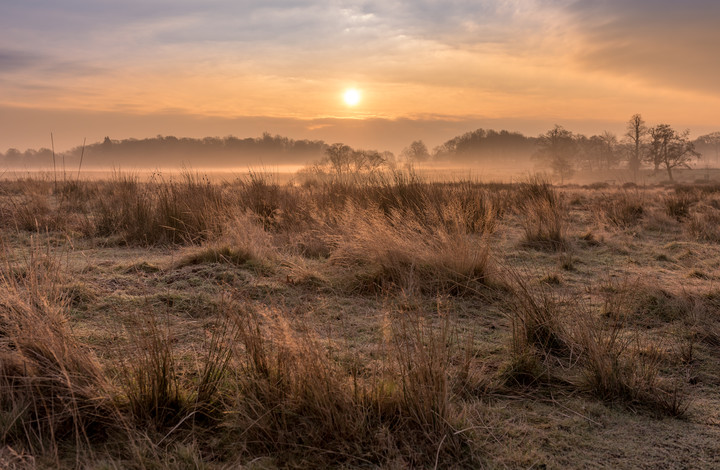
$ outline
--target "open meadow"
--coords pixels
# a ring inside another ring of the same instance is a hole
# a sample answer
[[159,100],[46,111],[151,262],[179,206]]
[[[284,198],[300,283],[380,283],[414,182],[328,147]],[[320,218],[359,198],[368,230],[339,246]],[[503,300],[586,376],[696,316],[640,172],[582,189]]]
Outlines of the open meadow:
[[511,184],[470,181],[432,182],[407,171],[366,177],[314,178],[279,183],[263,173],[227,181],[210,181],[195,173],[145,179],[120,172],[98,181],[21,178],[0,181],[0,468],[204,469],[347,468],[714,468],[720,467],[720,182],[645,186],[625,185],[554,186],[537,177]]

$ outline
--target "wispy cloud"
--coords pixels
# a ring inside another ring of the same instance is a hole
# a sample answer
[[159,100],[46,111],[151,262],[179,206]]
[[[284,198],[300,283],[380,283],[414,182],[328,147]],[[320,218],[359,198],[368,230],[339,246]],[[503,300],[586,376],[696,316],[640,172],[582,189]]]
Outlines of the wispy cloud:
[[681,2],[670,0],[643,1],[637,0],[579,0],[569,9],[574,27],[582,39],[581,47],[576,50],[577,60],[585,68],[637,78],[651,84],[688,90],[699,89],[716,95],[720,94],[720,81],[716,80],[720,72],[720,56],[717,52],[717,47],[720,43],[720,3],[713,0],[688,0]]
[[[720,42],[720,29],[713,24],[720,15],[720,3],[708,0],[509,0],[125,0],[29,0],[5,3],[0,20],[0,44],[18,45],[0,50],[0,76],[6,83],[0,90],[0,103],[19,105],[73,106],[83,109],[129,109],[147,113],[169,108],[205,115],[256,115],[316,118],[350,113],[335,95],[343,86],[363,86],[367,107],[354,117],[415,117],[431,114],[501,118],[505,117],[552,116],[607,118],[645,110],[672,109],[687,116],[698,103],[716,104],[720,99],[720,63],[714,49]],[[57,92],[42,91],[44,86],[55,88]]]

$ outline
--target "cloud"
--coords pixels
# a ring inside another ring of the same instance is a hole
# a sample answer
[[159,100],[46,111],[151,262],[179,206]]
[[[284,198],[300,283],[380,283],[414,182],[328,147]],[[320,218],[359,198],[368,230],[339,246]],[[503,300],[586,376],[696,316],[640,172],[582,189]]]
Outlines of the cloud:
[[720,94],[720,82],[716,79],[720,72],[720,60],[716,50],[720,40],[720,27],[716,24],[720,14],[720,3],[713,0],[688,0],[681,2],[666,0],[647,1],[633,0],[579,0],[568,9],[573,22],[572,26],[581,39],[581,43],[576,49],[576,59],[582,67],[626,76],[657,85],[688,90],[698,89],[714,94]]
[[141,57],[149,53],[162,53],[166,47],[196,45],[212,48],[212,44],[238,48],[258,46],[302,53],[309,50],[331,51],[345,47],[358,48],[358,53],[367,52],[369,42],[380,48],[389,39],[400,36],[452,45],[467,44],[500,44],[515,41],[517,25],[526,26],[531,18],[543,18],[537,12],[538,1],[524,0],[505,1],[369,0],[363,2],[340,0],[295,1],[289,0],[249,0],[241,2],[228,0],[194,1],[147,1],[129,0],[122,2],[78,0],[60,2],[46,1],[16,2],[6,8],[0,22],[0,39],[21,41],[33,48],[60,53],[64,50],[98,58],[105,52],[127,57]]
[[[345,115],[332,94],[346,86],[361,86],[366,92],[369,116],[397,117],[433,113],[486,116],[592,115],[601,117],[647,110],[656,105],[691,108],[698,103],[717,103],[696,92],[720,95],[720,82],[714,80],[720,69],[713,47],[720,42],[714,19],[720,17],[720,4],[707,0],[651,0],[176,0],[30,0],[5,4],[0,19],[0,44],[18,44],[17,49],[0,49],[0,104],[150,112],[167,107],[211,115],[326,116]],[[696,93],[689,100],[670,89]],[[657,101],[653,95],[668,92]]]
[[34,67],[41,59],[41,56],[35,53],[22,51],[4,49],[0,49],[0,74],[5,75],[9,73],[13,73]]

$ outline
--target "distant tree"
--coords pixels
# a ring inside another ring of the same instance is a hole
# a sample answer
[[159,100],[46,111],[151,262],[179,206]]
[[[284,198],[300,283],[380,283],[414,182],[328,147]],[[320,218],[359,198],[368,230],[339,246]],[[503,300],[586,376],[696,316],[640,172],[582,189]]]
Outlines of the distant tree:
[[401,154],[405,160],[409,163],[413,163],[424,162],[430,159],[430,154],[426,145],[422,140],[418,140],[413,142],[407,147],[403,150]]
[[396,157],[394,153],[386,150],[380,153],[381,156],[385,162],[386,165],[394,167],[397,162]]
[[324,157],[304,170],[304,172],[327,176],[343,178],[350,175],[365,175],[379,171],[388,165],[387,156],[387,152],[380,153],[374,150],[355,150],[351,147],[342,143],[336,143],[326,147]]
[[640,114],[636,114],[631,117],[626,126],[626,133],[624,137],[629,145],[628,160],[628,167],[633,175],[633,179],[636,180],[642,161],[645,159],[646,141],[649,131],[645,123]]
[[588,138],[583,135],[577,135],[575,138],[578,148],[579,155],[578,159],[586,169],[591,171],[595,169],[607,170],[615,167],[619,161],[619,152],[617,138],[613,133],[606,131],[599,135],[595,135]]
[[23,154],[19,150],[15,148],[9,148],[5,154],[4,159],[4,164],[12,166],[17,165],[21,163],[22,158]]
[[613,168],[618,164],[620,159],[618,149],[618,140],[616,135],[608,131],[604,131],[599,137],[600,141],[600,148],[601,158],[603,167],[607,169]]
[[334,143],[326,148],[325,154],[332,170],[338,175],[342,174],[349,173],[353,151],[351,147],[342,143]]
[[578,146],[574,134],[560,126],[555,124],[555,127],[538,137],[538,148],[536,156],[547,164],[552,170],[555,175],[559,177],[562,183],[573,175],[575,171],[574,160],[577,154]]
[[715,155],[716,164],[720,164],[720,132],[715,132],[701,136],[696,139],[696,143],[700,146],[702,146],[704,151],[709,152]]
[[380,152],[373,150],[354,150],[351,155],[351,170],[355,173],[372,173],[382,168],[387,162]]
[[692,159],[701,157],[695,149],[695,144],[689,140],[689,129],[679,133],[670,126],[666,124],[660,124],[648,130],[652,139],[650,143],[648,161],[654,165],[655,172],[662,166],[664,166],[668,174],[669,181],[673,181],[672,169],[679,167],[683,167],[690,168],[689,163]]

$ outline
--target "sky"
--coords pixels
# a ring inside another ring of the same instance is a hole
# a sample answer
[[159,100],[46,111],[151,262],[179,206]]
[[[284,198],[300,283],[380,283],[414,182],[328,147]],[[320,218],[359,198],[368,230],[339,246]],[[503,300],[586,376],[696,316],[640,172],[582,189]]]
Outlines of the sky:
[[[425,140],[430,147],[478,127],[512,130],[534,136],[558,124],[577,132],[593,134],[608,130],[621,134],[629,116],[640,112],[649,124],[668,123],[679,129],[690,128],[694,136],[720,129],[720,24],[720,3],[715,0],[369,0],[111,0],[7,0],[0,2],[0,149],[48,146],[51,131],[60,150],[109,136],[114,139],[168,135],[183,137],[225,136],[254,137],[265,131],[294,138],[309,138],[397,152],[416,138]],[[359,89],[361,101],[353,107],[342,101],[347,88]]]

